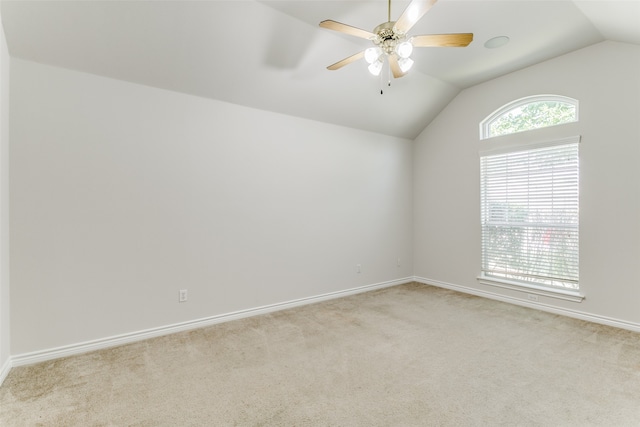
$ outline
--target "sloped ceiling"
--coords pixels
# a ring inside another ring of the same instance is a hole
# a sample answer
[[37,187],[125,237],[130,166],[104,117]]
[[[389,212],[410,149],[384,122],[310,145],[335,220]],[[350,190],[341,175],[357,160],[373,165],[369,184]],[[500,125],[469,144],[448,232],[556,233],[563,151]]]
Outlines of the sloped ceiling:
[[[231,1],[92,1],[92,0],[2,1],[1,13],[10,54],[14,57],[266,110],[412,139],[464,88],[607,39],[640,44],[640,0],[573,1],[563,0],[546,1],[440,0],[412,30],[411,34],[474,32],[474,41],[467,48],[421,48],[414,51],[415,66],[408,75],[387,85],[387,80],[370,76],[363,60],[336,71],[327,71],[326,66],[370,46],[370,42],[318,28],[320,20],[331,19],[369,30],[387,19],[387,0],[358,1],[312,0],[276,1],[235,0]],[[504,35],[510,37],[510,43],[500,49],[486,49],[483,44],[490,38]],[[397,19],[409,1],[392,1],[392,19]]]

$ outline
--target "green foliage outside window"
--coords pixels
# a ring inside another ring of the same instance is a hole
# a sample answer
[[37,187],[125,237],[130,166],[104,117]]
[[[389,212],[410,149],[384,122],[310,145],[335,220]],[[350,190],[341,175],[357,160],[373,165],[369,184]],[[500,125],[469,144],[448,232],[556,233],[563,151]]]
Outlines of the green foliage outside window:
[[556,101],[543,101],[531,103],[517,107],[503,114],[490,124],[489,135],[494,136],[505,135],[528,130],[551,126],[575,121],[576,111],[575,106],[567,103]]

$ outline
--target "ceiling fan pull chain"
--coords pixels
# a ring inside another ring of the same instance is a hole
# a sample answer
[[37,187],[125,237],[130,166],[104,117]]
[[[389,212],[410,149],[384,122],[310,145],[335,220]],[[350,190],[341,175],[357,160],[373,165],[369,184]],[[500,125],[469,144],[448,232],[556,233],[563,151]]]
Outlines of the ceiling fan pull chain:
[[[387,60],[387,86],[390,87],[391,85],[391,77],[392,73],[390,64]],[[380,72],[380,94],[383,95],[383,82],[384,72]]]

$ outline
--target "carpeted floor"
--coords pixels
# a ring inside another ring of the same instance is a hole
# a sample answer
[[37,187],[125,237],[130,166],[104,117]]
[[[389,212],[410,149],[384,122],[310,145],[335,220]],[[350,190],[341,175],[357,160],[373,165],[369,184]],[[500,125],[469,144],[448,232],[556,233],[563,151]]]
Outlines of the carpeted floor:
[[640,426],[640,334],[577,320],[419,284],[409,284],[144,341],[119,347],[13,369],[0,389],[0,426],[481,426]]

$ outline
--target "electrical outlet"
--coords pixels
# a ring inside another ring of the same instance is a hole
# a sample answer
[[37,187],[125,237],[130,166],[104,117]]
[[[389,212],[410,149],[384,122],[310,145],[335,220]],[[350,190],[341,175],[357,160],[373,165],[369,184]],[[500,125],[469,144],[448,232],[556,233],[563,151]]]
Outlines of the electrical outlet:
[[399,256],[397,259],[397,261],[396,266],[399,267],[401,266],[401,260]]
[[357,264],[356,267],[356,271],[357,273],[361,273],[362,272],[361,265],[362,264]]
[[179,302],[186,302],[188,298],[187,290],[185,289],[179,291]]
[[538,296],[534,294],[527,294],[527,298],[532,301],[538,301]]

